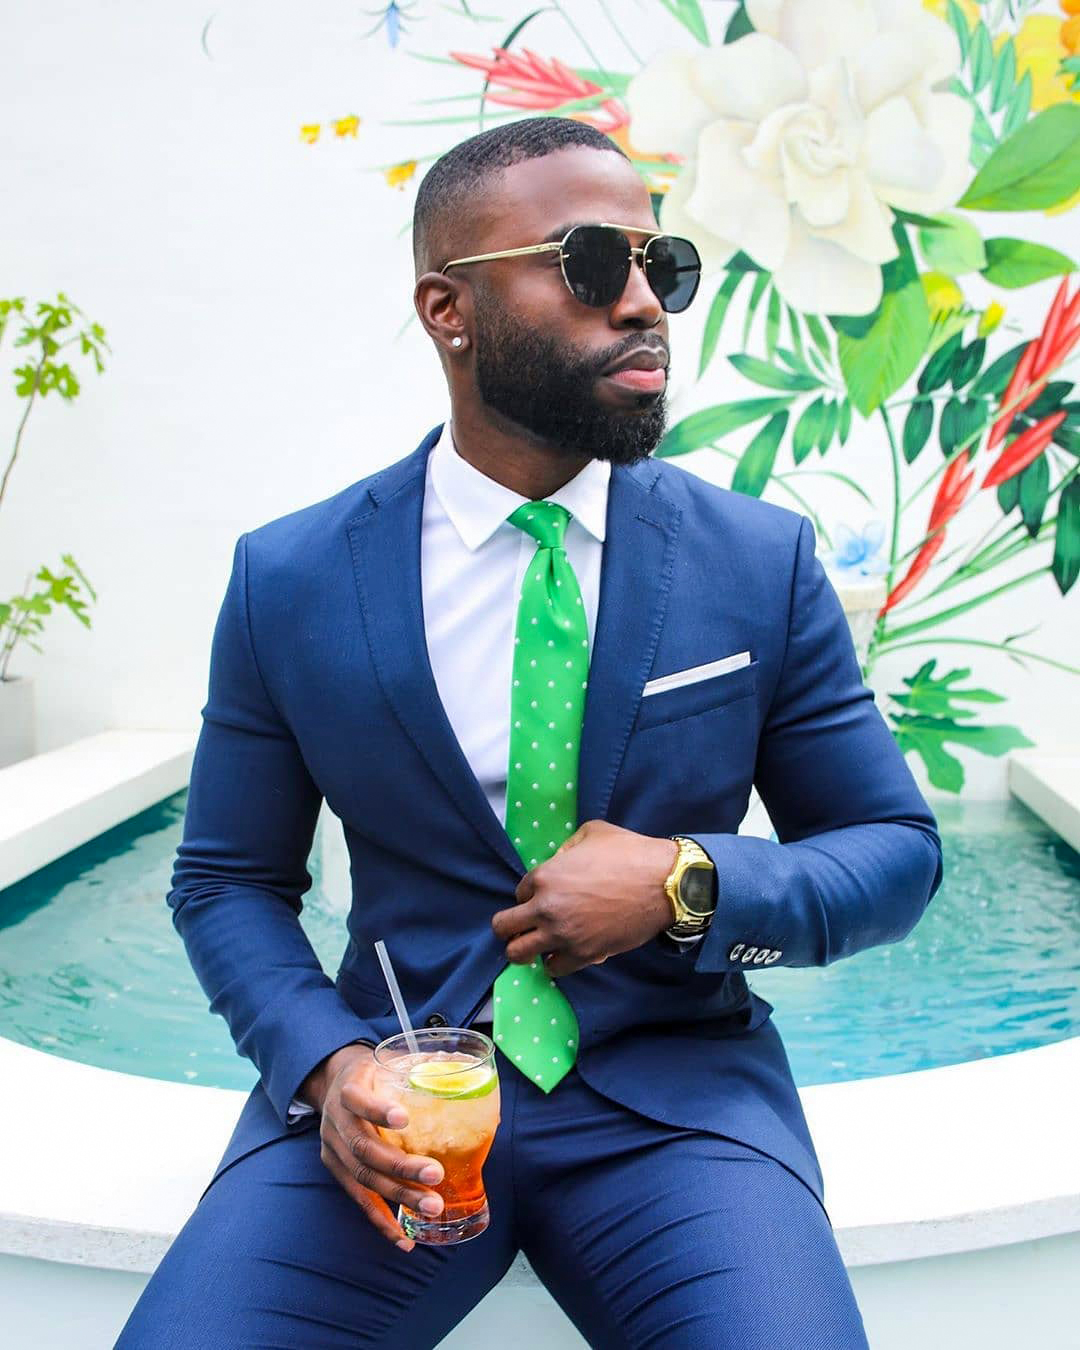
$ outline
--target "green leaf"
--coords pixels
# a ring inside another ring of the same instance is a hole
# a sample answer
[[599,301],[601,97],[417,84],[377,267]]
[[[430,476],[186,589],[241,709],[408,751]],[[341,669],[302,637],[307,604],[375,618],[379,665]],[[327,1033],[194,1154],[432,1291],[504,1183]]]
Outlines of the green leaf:
[[1027,70],[1019,81],[1009,102],[1001,128],[1001,136],[1003,140],[1011,136],[1027,119],[1030,112],[1033,89],[1033,83],[1030,70]]
[[1074,477],[1063,488],[1059,497],[1053,559],[1051,565],[1051,571],[1063,596],[1068,592],[1080,574],[1080,478]]
[[942,387],[947,381],[954,362],[959,353],[962,340],[962,333],[956,333],[940,346],[927,362],[918,378],[917,387],[920,394],[929,394]]
[[747,354],[739,353],[729,355],[728,360],[740,374],[756,383],[771,388],[793,392],[804,392],[820,388],[822,382],[811,374],[801,375],[783,370],[765,361]]
[[704,328],[698,374],[699,380],[713,357],[721,333],[724,320],[732,299],[745,273],[741,272],[729,272],[714,298]]
[[706,447],[727,434],[763,417],[772,415],[789,407],[793,400],[789,398],[762,398],[717,405],[694,412],[670,429],[653,455],[658,458],[673,457]]
[[793,458],[796,465],[801,463],[815,446],[819,440],[824,422],[825,396],[821,395],[806,407],[795,424],[792,441]]
[[933,402],[928,398],[917,398],[911,404],[904,424],[902,436],[902,448],[905,461],[910,464],[915,460],[927,442],[933,426],[934,415]]
[[822,425],[819,432],[817,447],[821,455],[825,454],[835,434],[838,418],[838,408],[835,400],[827,399],[822,412]]
[[774,356],[779,335],[781,312],[781,303],[779,294],[774,286],[770,291],[766,321],[766,351],[767,359],[771,361]]
[[939,441],[943,454],[948,458],[957,447],[975,433],[984,425],[986,418],[985,404],[978,400],[967,400],[954,396],[949,399],[942,412],[939,425]]
[[708,29],[698,0],[660,0],[671,15],[677,19],[698,42],[705,46],[710,46]]
[[991,111],[995,113],[1000,111],[1012,96],[1016,81],[1016,52],[1013,38],[1009,37],[1001,46],[994,61],[994,65],[991,94]]
[[1016,211],[1042,209],[1056,205],[1070,197],[1080,188],[1080,105],[1069,102],[1050,106],[1019,128],[1002,143],[981,169],[958,204],[969,209]]
[[957,353],[950,370],[950,377],[954,390],[960,390],[974,379],[981,368],[985,354],[986,344],[985,339],[977,338]]
[[947,0],[946,6],[948,19],[955,33],[959,43],[962,62],[966,61],[970,47],[971,37],[966,17],[956,0]]
[[786,411],[774,415],[758,432],[744,451],[735,469],[731,486],[733,490],[756,497],[760,496],[771,474],[776,455],[785,430],[789,415]]
[[937,716],[949,716],[955,718],[974,717],[974,711],[959,706],[961,701],[985,703],[1004,702],[1003,696],[982,688],[956,688],[956,682],[971,675],[971,667],[956,668],[938,677],[933,676],[937,658],[932,658],[923,663],[913,677],[901,677],[909,692],[889,695],[895,702],[914,712]]
[[804,317],[808,331],[814,344],[827,363],[832,360],[832,349],[827,331],[817,315],[807,313]]
[[932,228],[921,228],[918,233],[920,250],[929,268],[953,277],[967,273],[982,270],[986,264],[986,254],[981,234],[968,219],[958,215],[948,214],[939,217]]
[[838,434],[841,445],[846,444],[851,428],[852,413],[850,400],[845,397],[841,400],[839,405]]
[[1038,534],[1048,497],[1049,487],[1049,467],[1046,454],[1042,453],[1017,476],[1020,480],[1019,489],[1019,501],[1022,519],[1029,535],[1033,538]]
[[926,348],[932,327],[925,294],[917,272],[904,226],[894,223],[893,232],[900,252],[898,257],[883,266],[884,294],[877,311],[866,317],[830,316],[830,320],[837,331],[839,360],[849,395],[856,408],[866,417],[901,386],[915,369]]
[[785,305],[793,347],[795,352],[805,367],[806,357],[798,315],[790,305]]
[[1022,239],[1000,237],[986,240],[986,265],[981,269],[984,276],[991,283],[1010,290],[1034,284],[1049,277],[1072,273],[1077,265],[1064,254],[1046,245]]
[[1017,728],[1009,725],[980,726],[958,725],[950,719],[903,715],[894,718],[896,740],[903,752],[916,752],[923,760],[930,783],[938,789],[960,793],[964,782],[964,772],[961,762],[944,747],[950,742],[987,755],[998,757],[1015,749],[1035,744]]
[[753,26],[746,11],[745,4],[740,2],[737,6],[727,26],[724,36],[724,43],[729,44],[754,31]]
[[982,374],[974,385],[971,392],[975,396],[990,396],[1001,397],[1028,342],[1025,340],[998,357]]
[[994,67],[994,55],[990,35],[985,24],[980,21],[976,26],[973,33],[970,51],[970,59],[972,78],[972,92],[978,94],[989,83]]
[[756,275],[745,317],[741,345],[745,349],[749,342],[749,335],[756,312],[762,298],[771,281],[771,277],[769,273],[763,271]]
[[1000,703],[1002,696],[981,687],[957,688],[955,682],[970,675],[970,668],[955,669],[938,678],[934,677],[935,657],[921,666],[913,677],[902,677],[910,692],[889,695],[895,702],[911,711],[893,718],[897,742],[905,752],[914,751],[923,759],[931,783],[939,788],[956,792],[963,786],[964,774],[960,761],[945,749],[946,743],[958,744],[987,755],[998,756],[1025,745],[1033,745],[1016,727],[963,724],[958,719],[974,718],[975,712],[962,703]]
[[998,485],[996,494],[998,502],[1003,514],[1007,515],[1017,506],[1019,499],[1019,475],[1014,475]]
[[1038,397],[1025,410],[1024,415],[1034,421],[1058,411],[1064,401],[1072,391],[1073,387],[1072,382],[1066,381],[1053,381],[1047,384]]

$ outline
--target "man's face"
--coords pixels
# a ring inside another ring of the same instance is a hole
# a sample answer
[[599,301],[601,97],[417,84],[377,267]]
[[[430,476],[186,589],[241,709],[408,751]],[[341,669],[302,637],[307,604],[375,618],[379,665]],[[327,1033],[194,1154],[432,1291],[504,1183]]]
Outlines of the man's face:
[[[601,374],[605,366],[641,346],[657,351],[666,364],[669,355],[667,317],[635,258],[623,295],[611,306],[593,309],[577,299],[565,284],[555,249],[549,252],[471,264],[476,388],[483,403],[556,449],[626,465],[644,459],[661,442],[667,428],[666,381],[658,392],[636,390]],[[648,192],[635,170],[615,153],[575,147],[513,166],[504,172],[502,189],[492,202],[491,219],[497,222],[475,253],[541,242],[566,221],[607,221],[656,230]],[[633,235],[634,245],[644,243],[644,235]]]

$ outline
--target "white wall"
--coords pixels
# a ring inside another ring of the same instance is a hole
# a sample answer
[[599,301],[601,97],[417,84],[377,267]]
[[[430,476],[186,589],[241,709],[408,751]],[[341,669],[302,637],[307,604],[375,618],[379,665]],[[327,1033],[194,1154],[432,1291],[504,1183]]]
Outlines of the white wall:
[[[469,112],[471,103],[428,106],[423,100],[480,88],[459,66],[418,61],[405,47],[443,57],[455,49],[489,54],[510,23],[471,24],[445,6],[426,5],[396,52],[381,35],[361,37],[375,20],[341,0],[313,7],[273,0],[226,4],[56,1],[5,6],[5,74],[0,86],[0,120],[12,133],[3,163],[5,246],[0,264],[0,294],[49,299],[61,287],[106,329],[114,353],[103,377],[85,372],[84,393],[71,408],[52,395],[34,410],[0,518],[0,594],[15,592],[30,567],[72,551],[100,593],[89,633],[63,612],[47,621],[42,657],[24,647],[10,673],[33,675],[38,687],[38,749],[45,750],[105,727],[195,727],[205,695],[209,639],[238,533],[321,498],[411,451],[449,406],[438,360],[413,313],[409,229],[415,187],[432,157],[478,129],[475,123],[411,128],[381,122]],[[976,655],[973,680],[1011,696],[996,719],[1018,723],[1036,741],[1054,738],[1076,679],[1043,665],[1026,672],[994,654]],[[960,630],[1001,636],[1043,621],[1027,645],[1077,664],[1076,594],[1063,601],[1048,578],[1020,589]],[[704,388],[692,387],[707,303],[672,321],[672,419],[735,392],[739,382],[718,358]],[[869,487],[887,519],[891,496],[885,451],[872,424],[827,461]],[[623,9],[618,18],[642,60],[663,46],[689,42],[680,27],[655,5]],[[563,8],[618,69],[637,69],[596,4],[573,0]],[[828,521],[860,525],[867,511],[848,491],[818,477],[809,491]],[[588,58],[562,18],[552,12],[532,27],[533,46],[585,64]],[[5,458],[22,405],[10,393],[11,340],[0,351],[0,456]],[[359,138],[302,143],[299,126],[354,112],[362,118]],[[970,794],[1004,794],[1004,761],[965,755]],[[922,647],[882,663],[874,682],[894,687],[934,650]],[[1075,214],[1031,223],[1035,236],[1065,249],[1075,244]],[[1015,316],[1041,316],[1054,288],[1048,283],[1015,294]],[[704,451],[680,462],[726,484],[732,463]],[[426,155],[403,189],[387,186],[379,167]],[[939,666],[968,664],[969,649],[945,648]],[[1024,234],[1027,223],[1012,216],[994,232]],[[922,481],[937,450],[929,447],[910,482]],[[210,17],[208,59],[199,36]],[[767,497],[793,504],[770,485]]]

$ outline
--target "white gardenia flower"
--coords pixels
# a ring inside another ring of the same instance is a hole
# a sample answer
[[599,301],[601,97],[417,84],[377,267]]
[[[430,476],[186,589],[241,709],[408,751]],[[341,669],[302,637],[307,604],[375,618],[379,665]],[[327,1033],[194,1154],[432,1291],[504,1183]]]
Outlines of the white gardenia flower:
[[949,25],[923,9],[919,0],[747,0],[746,9],[756,31],[733,43],[693,53],[673,50],[657,55],[629,82],[630,140],[641,149],[674,152],[685,158],[679,175],[660,203],[660,227],[695,241],[706,271],[716,271],[740,248],[773,275],[778,291],[792,306],[804,312],[862,314],[875,310],[882,296],[881,265],[897,255],[891,207],[932,215],[954,204],[970,181],[969,154],[972,111],[966,100],[936,88],[961,66],[959,44]]

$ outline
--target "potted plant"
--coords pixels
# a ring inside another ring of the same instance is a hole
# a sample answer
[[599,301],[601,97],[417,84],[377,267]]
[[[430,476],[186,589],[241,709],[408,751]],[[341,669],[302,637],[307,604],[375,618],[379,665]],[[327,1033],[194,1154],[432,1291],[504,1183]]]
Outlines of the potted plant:
[[[34,719],[32,678],[15,674],[11,668],[12,658],[20,641],[41,652],[35,639],[55,605],[65,607],[87,628],[91,627],[83,591],[94,601],[97,594],[71,554],[64,553],[61,568],[54,571],[44,564],[26,576],[21,589],[8,600],[0,600],[0,768],[34,753]],[[101,325],[82,322],[82,311],[61,291],[54,302],[37,302],[34,319],[28,317],[24,298],[0,299],[0,344],[10,325],[19,324],[13,346],[27,348],[31,359],[16,368],[15,394],[26,402],[0,484],[1,508],[23,440],[28,420],[37,399],[54,391],[71,403],[80,391],[79,382],[69,363],[60,354],[75,342],[82,356],[91,358],[98,373],[104,370],[103,350],[109,350]]]

